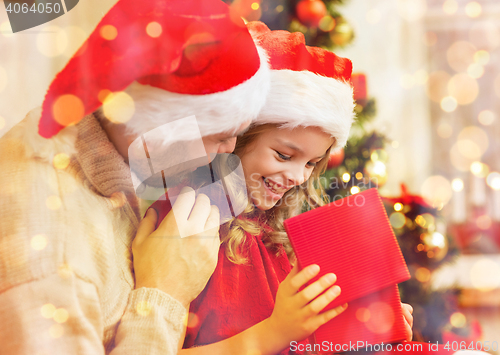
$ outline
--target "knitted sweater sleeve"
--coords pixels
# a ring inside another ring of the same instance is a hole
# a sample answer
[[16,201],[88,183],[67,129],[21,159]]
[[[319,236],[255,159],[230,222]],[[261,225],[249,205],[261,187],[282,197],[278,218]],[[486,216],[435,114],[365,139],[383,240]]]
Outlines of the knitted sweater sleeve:
[[159,290],[142,288],[135,290],[126,237],[133,238],[136,229],[127,222],[127,213],[115,208],[108,198],[101,196],[82,186],[77,172],[54,168],[52,163],[27,156],[25,143],[15,135],[7,134],[0,141],[0,354],[113,354],[176,354],[183,331],[183,320],[186,314],[185,308],[176,300]]

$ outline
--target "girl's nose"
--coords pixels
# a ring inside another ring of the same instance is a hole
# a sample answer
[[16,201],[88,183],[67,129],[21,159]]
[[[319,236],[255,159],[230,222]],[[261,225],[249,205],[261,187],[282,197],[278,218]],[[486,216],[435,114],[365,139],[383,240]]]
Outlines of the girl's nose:
[[285,173],[285,177],[287,181],[287,185],[292,185],[296,186],[301,184],[304,183],[307,179],[305,168],[297,165],[293,167],[292,167]]

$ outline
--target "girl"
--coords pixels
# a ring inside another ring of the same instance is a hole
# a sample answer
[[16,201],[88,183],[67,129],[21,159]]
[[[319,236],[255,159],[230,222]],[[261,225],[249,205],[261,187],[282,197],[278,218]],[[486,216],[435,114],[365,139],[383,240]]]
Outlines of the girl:
[[222,243],[217,267],[204,291],[191,303],[183,354],[267,354],[286,353],[291,341],[302,341],[322,325],[342,312],[346,305],[321,313],[323,309],[341,293],[334,274],[328,274],[302,289],[319,271],[318,265],[310,265],[299,272],[283,226],[284,220],[299,213],[304,207],[314,208],[323,204],[321,191],[317,190],[319,176],[325,170],[330,151],[345,145],[353,117],[352,87],[348,84],[351,72],[351,62],[325,50],[305,46],[303,36],[282,31],[270,31],[263,23],[249,23],[249,27],[254,37],[268,53],[272,70],[271,92],[258,119],[244,135],[237,139],[235,154],[241,158],[250,203],[242,215],[221,226],[220,233]]

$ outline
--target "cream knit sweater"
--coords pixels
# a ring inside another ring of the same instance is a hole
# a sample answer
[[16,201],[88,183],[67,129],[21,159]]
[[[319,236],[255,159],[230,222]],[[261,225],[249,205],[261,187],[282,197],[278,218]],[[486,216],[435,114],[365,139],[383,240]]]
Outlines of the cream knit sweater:
[[26,119],[0,139],[0,354],[175,354],[181,337],[186,311],[179,302],[159,290],[142,288],[134,291],[131,245],[140,219],[137,199],[134,195],[128,166],[109,141],[97,120],[90,114],[75,126],[66,128],[50,141],[39,137],[37,131],[40,108],[31,112]]

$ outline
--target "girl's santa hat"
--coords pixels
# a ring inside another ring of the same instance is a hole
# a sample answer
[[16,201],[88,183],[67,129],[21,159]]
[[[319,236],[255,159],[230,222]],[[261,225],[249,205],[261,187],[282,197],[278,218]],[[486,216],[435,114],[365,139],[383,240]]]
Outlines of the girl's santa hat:
[[335,142],[332,149],[337,149],[344,146],[348,140],[349,131],[354,119],[354,111],[353,89],[350,82],[352,69],[352,64],[349,59],[339,57],[329,51],[315,47],[306,46],[303,33],[298,32],[292,33],[285,31],[270,31],[268,27],[261,22],[251,22],[246,25],[259,45],[265,49],[269,57],[271,69],[271,88],[267,100],[258,117],[254,122],[257,124],[276,123],[285,128],[293,128],[299,126],[318,126],[335,138]]
[[177,119],[195,115],[202,135],[206,135],[235,130],[245,122],[256,117],[265,101],[269,88],[269,69],[264,51],[256,46],[241,18],[232,16],[227,5],[219,0],[154,0],[139,2],[132,0],[119,0],[104,17],[87,40],[50,85],[42,106],[42,116],[39,123],[39,135],[48,138],[58,133],[64,127],[74,124],[100,107],[106,94],[125,91],[135,102],[135,106],[145,108],[146,114],[132,123],[130,129],[139,133]]

